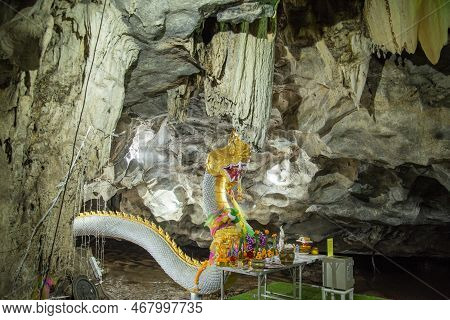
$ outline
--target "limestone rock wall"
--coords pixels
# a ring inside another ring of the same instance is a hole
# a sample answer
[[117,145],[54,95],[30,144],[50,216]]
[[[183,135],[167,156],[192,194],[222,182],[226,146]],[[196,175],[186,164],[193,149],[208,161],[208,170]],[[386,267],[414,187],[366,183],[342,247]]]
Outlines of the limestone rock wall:
[[[447,184],[434,167],[448,167],[450,142],[447,133],[450,122],[448,85],[449,79],[448,73],[427,63],[414,64],[410,59],[419,61],[413,56],[381,55],[366,32],[362,20],[360,2],[344,7],[340,1],[320,7],[309,4],[284,3],[285,21],[277,43],[277,53],[274,83],[274,106],[281,112],[283,120],[291,129],[314,135],[324,147],[317,156],[309,153],[318,169],[308,186],[308,206],[300,219],[284,228],[289,233],[308,233],[318,240],[334,235],[339,250],[354,252],[382,252],[394,255],[449,255],[444,243],[449,231],[449,196]],[[311,14],[318,11],[322,14],[310,19]],[[306,18],[298,25],[298,14]],[[440,60],[448,64],[448,57],[444,55]],[[317,28],[319,16],[322,28]],[[428,237],[433,240],[424,241]]]
[[[372,253],[378,251],[391,255],[450,255],[445,243],[449,228],[449,115],[448,71],[427,63],[424,52],[402,56],[381,54],[365,30],[362,2],[332,2],[284,1],[278,15],[278,33],[276,38],[272,104],[264,146],[253,157],[244,181],[245,191],[244,208],[254,226],[265,225],[275,230],[282,224],[291,240],[299,234],[307,234],[322,245],[325,237],[334,236],[338,252]],[[168,100],[155,99],[147,104],[157,113],[147,113],[145,122],[136,117],[130,108],[123,116],[118,129],[128,132],[115,141],[115,164],[111,169],[107,198],[122,210],[135,212],[155,218],[175,235],[180,243],[195,243],[201,246],[208,246],[210,237],[203,223],[201,184],[207,152],[223,144],[234,123],[231,115],[208,117],[208,87],[205,81],[204,93],[201,86],[193,91],[184,104],[185,122],[175,123],[163,112]],[[214,56],[214,49],[223,45],[220,34],[213,37],[206,52]],[[222,82],[221,86],[228,90],[235,83]],[[445,65],[449,57],[443,56],[438,65]]]
[[[1,25],[0,49],[2,60],[2,75],[0,93],[0,108],[1,118],[0,135],[1,199],[0,203],[1,221],[0,296],[11,297],[28,297],[36,287],[38,277],[46,272],[60,210],[63,188],[69,170],[77,125],[79,130],[74,149],[77,161],[67,185],[52,257],[50,275],[55,278],[71,271],[74,252],[71,222],[80,205],[80,180],[94,178],[109,158],[110,138],[109,133],[113,132],[122,110],[124,95],[124,74],[136,58],[138,51],[131,38],[126,36],[127,28],[122,22],[119,12],[112,5],[106,5],[104,11],[102,4],[67,1],[48,1],[44,0],[11,15],[11,19]],[[87,100],[83,103],[85,92]]]

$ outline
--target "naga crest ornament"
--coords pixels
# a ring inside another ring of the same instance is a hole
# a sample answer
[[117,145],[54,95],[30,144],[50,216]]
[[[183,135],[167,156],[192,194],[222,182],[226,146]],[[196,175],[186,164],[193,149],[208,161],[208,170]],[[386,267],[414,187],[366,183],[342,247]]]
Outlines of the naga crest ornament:
[[236,131],[234,129],[230,135],[226,146],[214,150],[209,153],[206,162],[206,171],[211,175],[216,177],[221,176],[227,176],[230,183],[239,180],[242,171],[250,160],[251,152],[250,146],[240,138]]

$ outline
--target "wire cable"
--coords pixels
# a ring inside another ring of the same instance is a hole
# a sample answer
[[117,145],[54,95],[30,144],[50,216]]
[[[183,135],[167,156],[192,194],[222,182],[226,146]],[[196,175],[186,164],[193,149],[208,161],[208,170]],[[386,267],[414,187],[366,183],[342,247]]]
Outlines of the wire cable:
[[[105,10],[106,6],[107,0],[104,0],[101,18],[98,32],[97,37],[94,48],[93,53],[91,64],[86,81],[86,86],[83,98],[83,102],[75,133],[72,149],[71,162],[70,160],[71,165],[75,157],[76,143],[81,123],[86,104],[87,95],[91,73],[93,68],[97,49],[99,39],[103,23]],[[58,216],[52,243],[50,252],[48,258],[46,270],[43,279],[47,278],[51,268],[51,264],[57,235],[59,229],[64,203],[65,196],[67,189],[67,187],[72,171],[69,171],[66,181],[63,188],[61,199],[61,204],[59,209]],[[44,280],[40,287],[40,299],[42,299],[43,290],[44,286]],[[89,1],[86,5],[88,11],[89,5]]]

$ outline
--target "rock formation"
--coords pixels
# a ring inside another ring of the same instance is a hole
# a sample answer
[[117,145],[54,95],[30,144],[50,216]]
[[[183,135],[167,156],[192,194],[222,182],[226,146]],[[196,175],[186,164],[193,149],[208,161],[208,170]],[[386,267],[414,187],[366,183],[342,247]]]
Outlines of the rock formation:
[[[352,7],[330,3],[327,11],[308,2],[301,4],[283,1],[276,44],[272,109],[265,143],[261,151],[255,154],[244,181],[247,195],[244,206],[253,223],[272,226],[284,225],[290,238],[299,233],[308,233],[318,242],[329,236],[335,236],[339,251],[371,253],[377,250],[390,255],[448,255],[444,240],[448,232],[448,134],[449,114],[448,75],[429,64],[413,64],[423,52],[409,57],[392,55],[378,57],[380,51],[363,30],[363,8],[356,1]],[[227,131],[234,125],[233,118],[208,117],[207,83],[204,91],[188,101],[184,108],[186,115],[184,123],[170,123],[162,113],[144,121],[128,119],[132,114],[123,117],[124,127],[138,128],[128,153],[116,157],[130,159],[128,167],[122,159],[119,169],[109,187],[115,187],[120,195],[120,209],[145,214],[151,211],[156,219],[187,243],[193,241],[205,247],[211,239],[203,226],[200,185],[204,169],[203,162],[207,152],[224,141]],[[127,133],[117,144],[128,146],[134,133]],[[313,17],[322,11],[322,21]],[[136,159],[129,153],[133,150],[140,158]],[[434,239],[424,244],[426,237]]]
[[[14,297],[29,296],[35,290],[36,279],[50,268],[51,275],[71,274],[74,255],[71,220],[78,211],[108,207],[157,219],[181,244],[192,243],[206,248],[211,238],[203,223],[201,186],[206,152],[223,144],[233,126],[255,147],[250,167],[244,178],[245,197],[243,206],[252,224],[276,229],[283,224],[288,240],[302,232],[320,243],[330,235],[335,238],[337,252],[449,256],[448,239],[450,227],[450,144],[450,48],[447,37],[449,4],[440,1],[414,2],[400,1],[396,7],[389,1],[316,1],[300,0],[268,1],[210,0],[195,1],[121,0],[86,2],[75,0],[8,1],[2,4],[0,19],[0,195],[0,244],[0,296]],[[410,30],[407,24],[420,16],[425,18]],[[436,10],[437,19],[424,16],[428,10]],[[438,30],[428,39],[429,30]]]

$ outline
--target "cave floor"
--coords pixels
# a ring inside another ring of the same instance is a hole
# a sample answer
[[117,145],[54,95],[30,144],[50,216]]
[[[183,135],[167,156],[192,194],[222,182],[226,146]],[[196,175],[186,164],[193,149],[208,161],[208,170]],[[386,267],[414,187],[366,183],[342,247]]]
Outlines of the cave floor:
[[[173,281],[161,268],[158,264],[144,249],[125,241],[119,241],[108,239],[105,246],[105,257],[104,264],[107,272],[105,276],[103,286],[107,293],[114,299],[181,299],[189,299],[189,293]],[[382,257],[377,257],[377,267],[379,272],[374,274],[371,268],[370,257],[355,257],[355,299],[442,299],[442,297],[412,278],[407,274],[383,263]],[[430,262],[426,267],[420,267],[414,258],[398,261],[409,270],[445,295],[450,296],[450,287],[443,277],[448,271],[447,260]],[[248,277],[238,276],[226,286],[226,299],[253,299],[254,291],[256,287],[256,280],[250,282]],[[321,264],[313,264],[305,268],[303,275],[304,282],[317,285],[321,283]],[[280,273],[272,277],[270,285],[275,286],[277,291],[284,292],[291,290],[288,275]],[[319,289],[305,285],[303,297],[307,300],[320,299],[320,293]],[[201,259],[203,254],[187,248],[189,254]],[[204,296],[204,299],[220,299],[220,293]]]

